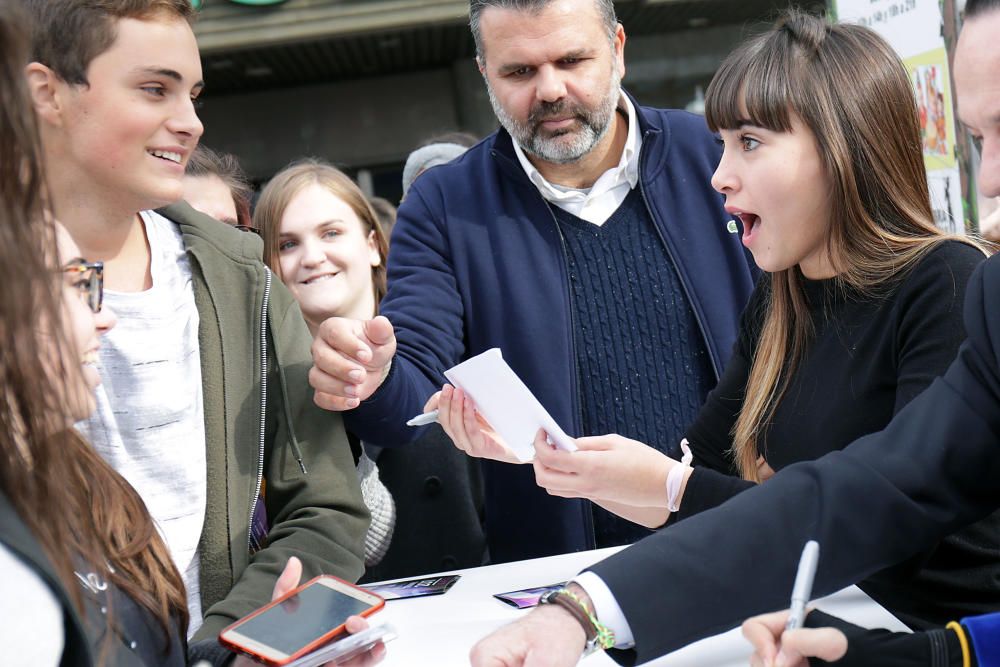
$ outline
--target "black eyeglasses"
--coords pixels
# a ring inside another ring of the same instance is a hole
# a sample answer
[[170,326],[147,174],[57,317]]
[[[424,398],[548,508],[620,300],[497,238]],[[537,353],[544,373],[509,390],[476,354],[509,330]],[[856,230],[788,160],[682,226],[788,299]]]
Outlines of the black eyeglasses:
[[95,313],[100,313],[103,302],[103,272],[104,266],[103,262],[74,261],[63,268],[63,273],[75,273],[80,275],[79,280],[75,281],[74,285],[85,299],[88,306]]
[[259,229],[255,227],[249,225],[243,224],[237,224],[233,226],[238,230],[245,232],[249,232],[254,233],[258,235],[262,235]]

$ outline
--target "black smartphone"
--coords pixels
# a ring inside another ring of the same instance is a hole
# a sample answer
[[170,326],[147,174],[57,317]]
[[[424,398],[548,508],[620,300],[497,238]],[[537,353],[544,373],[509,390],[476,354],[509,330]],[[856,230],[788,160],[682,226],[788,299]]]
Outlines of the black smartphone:
[[427,577],[381,584],[375,584],[365,587],[369,590],[378,594],[386,600],[409,598],[445,594],[458,580],[461,575],[447,575],[436,577]]

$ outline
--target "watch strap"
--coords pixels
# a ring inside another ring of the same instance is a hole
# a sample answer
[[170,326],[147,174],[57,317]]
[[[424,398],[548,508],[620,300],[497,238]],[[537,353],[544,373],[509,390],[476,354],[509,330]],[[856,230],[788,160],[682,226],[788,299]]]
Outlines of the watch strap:
[[586,640],[584,656],[599,649],[606,649],[613,648],[615,644],[614,632],[608,627],[599,621],[590,609],[572,591],[565,588],[562,588],[546,592],[539,601],[543,604],[555,604],[565,609],[578,621],[585,632]]

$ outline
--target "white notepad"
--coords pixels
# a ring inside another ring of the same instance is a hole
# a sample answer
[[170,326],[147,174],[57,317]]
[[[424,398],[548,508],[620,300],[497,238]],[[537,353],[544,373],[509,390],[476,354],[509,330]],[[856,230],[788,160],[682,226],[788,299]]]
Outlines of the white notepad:
[[522,462],[530,462],[534,457],[534,440],[538,429],[544,429],[552,443],[559,448],[570,452],[577,449],[572,439],[558,425],[528,388],[503,359],[500,348],[492,348],[444,372],[451,384],[465,392],[475,403],[477,411],[485,418]]

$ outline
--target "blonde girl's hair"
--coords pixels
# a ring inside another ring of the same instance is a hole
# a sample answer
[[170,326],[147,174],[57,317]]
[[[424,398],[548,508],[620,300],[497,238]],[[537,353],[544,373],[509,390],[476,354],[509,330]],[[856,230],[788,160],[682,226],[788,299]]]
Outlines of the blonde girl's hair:
[[[928,251],[949,238],[979,246],[975,240],[943,233],[934,223],[922,153],[918,115],[908,73],[891,47],[877,33],[860,25],[834,24],[794,9],[784,14],[773,28],[742,45],[723,62],[706,94],[706,119],[712,131],[736,129],[745,123],[779,132],[791,132],[793,117],[798,117],[812,134],[830,184],[829,202],[830,228],[827,244],[839,288],[872,295],[899,282]],[[757,466],[761,438],[765,434],[797,364],[814,333],[797,267],[773,273],[759,341],[748,379],[744,403],[734,428],[732,456],[743,478],[759,482]]]
[[380,260],[379,265],[372,268],[372,281],[376,306],[385,295],[387,286],[386,265],[388,242],[377,216],[360,188],[345,174],[334,166],[317,159],[310,158],[293,163],[275,175],[262,190],[253,217],[254,225],[260,230],[264,243],[264,262],[281,279],[279,253],[281,220],[292,199],[306,186],[314,184],[321,186],[349,206],[361,222],[366,234],[373,233]]

